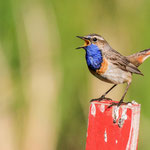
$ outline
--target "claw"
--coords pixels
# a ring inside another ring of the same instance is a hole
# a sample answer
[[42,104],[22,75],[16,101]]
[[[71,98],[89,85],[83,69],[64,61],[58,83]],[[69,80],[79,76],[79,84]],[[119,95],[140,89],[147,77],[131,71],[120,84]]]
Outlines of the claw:
[[118,103],[112,102],[110,106],[106,107],[108,108],[112,108],[110,107],[115,106],[120,107],[122,105],[126,105],[132,102],[125,102],[119,101]]
[[113,102],[106,108],[112,108],[110,107],[115,106],[119,104],[117,103]]
[[96,99],[92,99],[90,102],[96,101],[100,101],[99,102],[103,100],[106,100],[110,101],[108,100],[112,101],[112,99],[110,98],[106,98],[108,97],[101,96],[101,97]]

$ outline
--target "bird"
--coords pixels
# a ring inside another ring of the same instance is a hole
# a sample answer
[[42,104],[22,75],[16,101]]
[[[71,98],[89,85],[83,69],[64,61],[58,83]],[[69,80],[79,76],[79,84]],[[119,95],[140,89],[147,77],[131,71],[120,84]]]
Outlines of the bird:
[[137,68],[150,56],[150,49],[146,49],[136,53],[128,56],[124,56],[120,53],[111,47],[107,41],[101,36],[101,35],[93,33],[95,34],[91,34],[84,36],[78,36],[76,37],[81,39],[85,42],[83,46],[77,47],[77,49],[81,49],[81,48],[85,50],[85,56],[87,65],[89,70],[94,76],[103,81],[113,84],[114,85],[99,98],[93,99],[92,98],[91,102],[94,101],[111,100],[110,98],[106,98],[106,95],[115,87],[119,84],[122,84],[127,83],[127,85],[123,94],[119,102],[112,102],[110,106],[108,107],[111,107],[115,105],[119,106],[123,104],[127,104],[128,102],[126,103],[123,101],[132,81],[132,75],[135,74],[142,75],[143,77],[143,73]]

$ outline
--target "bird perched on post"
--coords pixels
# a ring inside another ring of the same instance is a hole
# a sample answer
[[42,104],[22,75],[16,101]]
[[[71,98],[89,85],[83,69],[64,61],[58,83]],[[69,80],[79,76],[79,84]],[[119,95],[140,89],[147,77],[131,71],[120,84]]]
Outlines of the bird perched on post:
[[79,38],[85,41],[85,44],[83,46],[76,48],[78,49],[82,48],[85,49],[86,53],[86,61],[90,72],[99,79],[106,82],[114,84],[110,89],[99,98],[91,100],[92,101],[100,101],[104,99],[109,99],[105,97],[116,85],[120,84],[127,83],[127,86],[123,95],[119,103],[112,103],[110,107],[114,105],[120,106],[120,105],[124,103],[123,100],[125,96],[132,81],[132,75],[133,73],[141,75],[143,75],[139,69],[138,70],[138,66],[142,64],[150,55],[150,49],[148,49],[141,51],[129,56],[124,56],[122,55],[111,47],[105,39],[101,36],[97,34],[89,34],[91,35],[83,36],[76,36]]

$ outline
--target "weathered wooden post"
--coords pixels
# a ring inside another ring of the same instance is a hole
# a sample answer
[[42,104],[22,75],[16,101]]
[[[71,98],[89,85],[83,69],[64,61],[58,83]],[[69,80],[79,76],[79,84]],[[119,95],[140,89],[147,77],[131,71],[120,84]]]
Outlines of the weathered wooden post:
[[86,150],[137,150],[138,142],[139,127],[140,117],[140,105],[135,102],[130,103],[127,105],[121,105],[120,107],[114,106],[110,108],[107,108],[110,104],[113,101],[103,101],[101,102],[92,102],[90,106],[87,136],[86,146]]

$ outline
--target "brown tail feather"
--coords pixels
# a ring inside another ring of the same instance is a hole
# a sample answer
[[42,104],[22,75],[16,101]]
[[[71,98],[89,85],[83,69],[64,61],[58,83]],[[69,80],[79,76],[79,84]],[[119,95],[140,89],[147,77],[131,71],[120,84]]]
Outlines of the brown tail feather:
[[127,56],[127,59],[133,64],[138,67],[140,65],[150,56],[150,49],[146,49],[146,50],[141,51],[137,53],[133,54],[129,56]]

